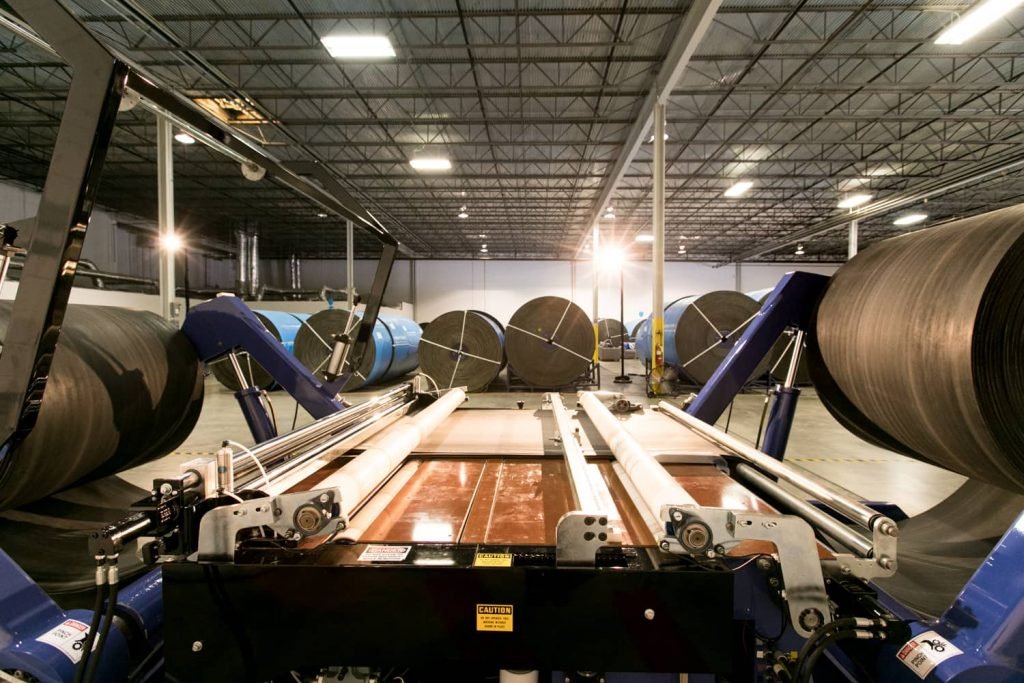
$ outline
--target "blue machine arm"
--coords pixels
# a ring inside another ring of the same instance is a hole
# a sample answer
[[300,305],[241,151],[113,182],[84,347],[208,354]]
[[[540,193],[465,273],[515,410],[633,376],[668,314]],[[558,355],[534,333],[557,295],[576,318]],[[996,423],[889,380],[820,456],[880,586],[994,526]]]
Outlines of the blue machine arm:
[[724,360],[687,409],[688,413],[709,424],[715,423],[747,382],[757,366],[788,327],[794,327],[806,331],[817,302],[823,293],[830,278],[824,275],[798,271],[786,274],[768,297],[757,316],[747,328]]
[[298,403],[314,417],[318,419],[334,413],[343,408],[343,404],[335,398],[340,383],[325,383],[320,381],[292,355],[286,352],[279,341],[270,333],[242,300],[233,296],[220,296],[193,307],[188,313],[182,330],[195,347],[201,360],[209,362],[234,350],[243,349],[256,361],[267,370],[277,383],[296,399]]

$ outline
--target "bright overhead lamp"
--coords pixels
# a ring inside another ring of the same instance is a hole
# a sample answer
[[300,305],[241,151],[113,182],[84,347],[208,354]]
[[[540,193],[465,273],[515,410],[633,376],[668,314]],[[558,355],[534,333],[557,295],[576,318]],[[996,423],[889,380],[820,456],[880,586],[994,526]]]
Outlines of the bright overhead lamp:
[[469,217],[468,213],[464,211],[462,211],[456,216],[461,219],[465,219]]
[[[651,134],[651,135],[647,141],[649,143],[653,143],[655,138],[654,134]],[[669,135],[667,133],[663,134],[663,139],[667,141],[669,139]]]
[[182,144],[188,145],[195,144],[196,140],[193,136],[186,132],[182,131],[173,136],[175,140]]
[[678,253],[683,254],[687,252],[686,246],[682,245],[680,245],[678,249]]
[[975,5],[972,9],[963,15],[938,36],[934,43],[940,45],[958,45],[962,44],[1007,15],[1016,8],[1021,5],[1024,0],[984,0]]
[[167,233],[160,236],[160,245],[165,251],[173,253],[178,251],[183,246],[183,242],[180,236],[173,232]]
[[928,214],[920,213],[912,213],[900,217],[893,221],[893,225],[900,226],[913,225],[922,222],[928,218]]
[[418,171],[446,171],[452,168],[451,162],[448,158],[442,157],[418,157],[410,160],[410,164],[412,168]]
[[860,193],[850,195],[841,200],[838,204],[838,208],[847,209],[855,208],[867,203],[873,199],[873,195],[871,194]]
[[602,269],[612,271],[618,271],[622,266],[625,259],[625,256],[621,249],[613,247],[604,247],[599,249],[595,255],[597,263]]
[[796,255],[800,256],[805,254],[804,248],[802,244],[798,244],[797,249],[796,247],[795,255]]
[[477,236],[481,239],[486,239],[486,234],[482,233]]
[[724,196],[730,198],[736,198],[742,196],[752,188],[754,184],[752,181],[740,180],[742,181],[738,181],[724,192]]
[[328,213],[320,211],[322,212],[317,212],[316,216],[319,218],[323,219],[328,217]]
[[654,241],[654,236],[649,233],[640,233],[635,236],[635,242],[650,243]]
[[373,59],[392,58],[397,55],[388,37],[373,35],[334,35],[322,37],[321,42],[331,56],[337,59],[348,59],[369,58]]

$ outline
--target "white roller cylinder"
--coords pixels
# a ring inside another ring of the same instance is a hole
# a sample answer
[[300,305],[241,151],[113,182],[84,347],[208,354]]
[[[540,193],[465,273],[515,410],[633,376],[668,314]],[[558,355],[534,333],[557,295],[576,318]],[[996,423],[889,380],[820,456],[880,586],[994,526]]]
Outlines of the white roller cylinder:
[[337,472],[321,482],[320,487],[339,487],[342,493],[341,502],[342,513],[347,516],[388,477],[421,442],[425,436],[429,434],[459,406],[465,401],[465,392],[460,389],[452,389],[434,403],[412,417],[405,418],[387,429],[378,442],[367,449]]
[[661,509],[664,505],[700,507],[690,495],[625,429],[621,423],[593,392],[581,392],[579,396],[580,403],[621,466],[633,483],[654,518],[659,518]]
[[539,671],[522,671],[500,670],[499,679],[499,683],[538,683],[539,679]]

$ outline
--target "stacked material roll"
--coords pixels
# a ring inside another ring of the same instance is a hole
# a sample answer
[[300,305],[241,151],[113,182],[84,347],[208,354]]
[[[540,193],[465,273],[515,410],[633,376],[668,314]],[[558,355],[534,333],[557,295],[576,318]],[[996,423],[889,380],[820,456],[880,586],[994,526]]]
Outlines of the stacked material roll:
[[506,350],[509,366],[516,375],[529,384],[540,387],[558,387],[568,385],[585,373],[593,360],[596,344],[592,323],[584,311],[570,301],[560,297],[546,296],[528,301],[513,314],[506,331]]
[[874,443],[1009,490],[1024,492],[1024,222],[1024,206],[1017,206],[897,237],[870,246],[836,272],[818,308],[814,343],[809,345],[811,373],[822,400],[839,421],[859,435]]
[[608,342],[612,345],[620,345],[623,335],[628,335],[628,332],[623,323],[615,319],[602,318],[597,321],[598,344]]
[[464,386],[472,392],[485,390],[505,366],[505,329],[496,319],[483,311],[469,310],[459,310],[445,313],[432,320],[420,339],[419,360],[422,372],[434,380],[440,388]]
[[[137,466],[173,451],[189,435],[202,407],[203,385],[200,364],[191,343],[173,326],[155,314],[110,307],[70,305],[67,310],[36,423],[30,434],[0,461],[0,510],[27,504],[68,487]],[[13,304],[0,302],[0,338],[5,338]]]
[[640,329],[646,321],[646,318],[638,318],[636,319],[625,321],[625,327],[629,332],[629,341],[635,341]]
[[[293,353],[294,340],[303,323],[309,316],[308,314],[263,310],[254,310],[253,312],[263,325],[284,347],[289,353]],[[264,368],[243,352],[239,356],[239,363],[243,373],[251,386],[266,390],[274,388],[275,384],[274,380]],[[236,374],[229,359],[225,357],[217,360],[210,364],[210,369],[214,377],[224,386],[232,391],[238,391],[241,387]]]
[[[416,369],[419,363],[418,357],[421,329],[414,321],[404,318],[380,313],[360,364],[344,389],[351,391],[367,385],[398,378]],[[333,349],[335,336],[348,334],[354,340],[361,318],[343,309],[327,309],[310,316],[296,335],[294,349],[296,357],[315,374],[322,377]]]
[[[744,294],[733,291],[715,291],[708,294],[689,296],[678,299],[666,307],[664,317],[664,332],[665,364],[677,368],[682,378],[699,385],[705,384],[730,351],[759,310],[758,304]],[[645,361],[650,362],[651,341],[650,336],[650,318],[638,330],[636,342],[638,356]],[[763,375],[768,369],[767,360],[762,360],[751,377]]]

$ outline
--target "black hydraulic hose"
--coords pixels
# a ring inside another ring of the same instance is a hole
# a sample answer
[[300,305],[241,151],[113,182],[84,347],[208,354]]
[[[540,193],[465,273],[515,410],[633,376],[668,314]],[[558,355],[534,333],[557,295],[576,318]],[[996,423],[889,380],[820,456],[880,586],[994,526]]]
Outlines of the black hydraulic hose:
[[107,574],[106,569],[106,555],[96,555],[96,588],[91,620],[88,629],[83,645],[82,653],[75,669],[74,683],[83,683],[86,668],[92,652],[92,648],[99,622],[103,605]]
[[104,648],[113,622],[118,593],[118,580],[117,557],[115,554],[108,565],[108,580],[109,588],[106,609],[104,613],[104,620],[98,637],[95,651],[89,659],[83,683],[93,683],[102,657]]
[[880,632],[862,629],[848,629],[844,630],[834,630],[823,637],[815,639],[815,644],[809,651],[807,646],[811,641],[801,650],[792,679],[794,683],[809,683],[813,671],[817,661],[831,644],[840,640],[855,639],[877,639],[884,638],[884,632]]

